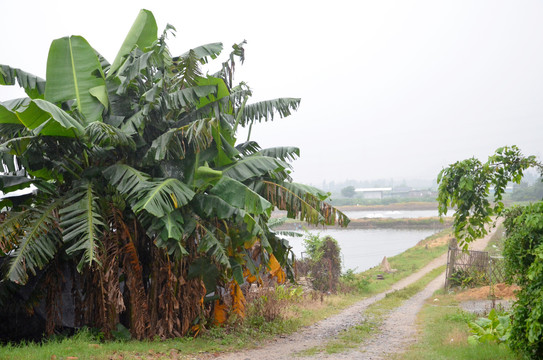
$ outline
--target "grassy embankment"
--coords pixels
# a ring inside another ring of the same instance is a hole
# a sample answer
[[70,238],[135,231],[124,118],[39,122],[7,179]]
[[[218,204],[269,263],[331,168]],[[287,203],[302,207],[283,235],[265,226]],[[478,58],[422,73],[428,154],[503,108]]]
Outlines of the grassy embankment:
[[68,359],[71,355],[81,359],[159,359],[174,356],[195,356],[258,346],[262,341],[280,334],[287,334],[337,313],[343,309],[366,297],[389,289],[392,284],[418,270],[432,260],[445,252],[450,235],[447,230],[426,239],[403,253],[388,259],[390,264],[398,272],[385,275],[384,280],[376,280],[376,275],[382,273],[380,269],[376,267],[362,273],[350,275],[346,284],[359,288],[353,293],[325,296],[307,296],[290,299],[283,317],[268,322],[258,317],[252,317],[240,324],[232,324],[224,328],[212,328],[197,338],[187,337],[173,340],[101,342],[99,337],[89,331],[83,331],[73,337],[52,339],[41,344],[22,344],[0,346],[0,359]]

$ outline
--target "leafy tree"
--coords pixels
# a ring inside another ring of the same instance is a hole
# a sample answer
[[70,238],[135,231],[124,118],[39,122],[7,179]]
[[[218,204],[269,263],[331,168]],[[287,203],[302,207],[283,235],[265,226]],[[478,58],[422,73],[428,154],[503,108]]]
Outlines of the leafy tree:
[[498,148],[495,154],[489,157],[488,161],[484,164],[477,159],[473,158],[457,162],[442,170],[438,176],[438,207],[439,215],[446,215],[448,208],[456,208],[454,215],[454,232],[466,249],[468,243],[487,234],[486,225],[491,222],[491,217],[503,213],[504,207],[502,200],[506,185],[510,182],[520,183],[525,170],[533,166],[539,166],[534,156],[524,157],[516,146]]
[[[448,207],[456,206],[454,220],[455,234],[464,242],[465,246],[476,238],[486,234],[485,226],[492,222],[491,217],[497,215],[505,215],[506,236],[504,250],[507,272],[511,280],[516,282],[522,289],[517,293],[518,300],[513,308],[511,333],[508,343],[512,349],[527,359],[543,359],[543,202],[541,201],[525,206],[518,206],[511,209],[505,209],[501,199],[507,183],[511,181],[519,183],[524,171],[531,166],[538,167],[541,172],[543,166],[532,156],[524,157],[516,146],[501,148],[484,164],[475,159],[470,159],[455,163],[442,171],[438,179],[439,184],[439,208],[440,214],[446,213]],[[491,204],[489,197],[493,200]]]
[[[218,57],[222,50],[220,42],[204,45],[172,57],[166,44],[167,37],[176,30],[169,24],[159,37],[153,13],[142,9],[112,64],[104,58],[81,36],[59,38],[51,44],[47,64],[46,80],[6,65],[0,65],[0,84],[22,86],[29,97],[0,103],[0,154],[5,173],[1,177],[0,190],[8,196],[0,202],[5,211],[0,226],[0,256],[3,278],[0,283],[0,305],[12,304],[13,289],[35,283],[34,293],[44,292],[46,298],[48,334],[60,324],[61,290],[70,276],[76,305],[75,326],[86,325],[101,328],[108,338],[121,321],[135,338],[179,336],[202,327],[213,303],[220,305],[219,293],[231,292],[235,300],[233,310],[243,315],[243,294],[239,288],[246,280],[280,272],[292,273],[290,245],[267,226],[273,208],[286,210],[288,215],[315,224],[348,224],[348,218],[325,202],[328,194],[312,187],[292,182],[290,162],[300,154],[294,146],[263,149],[254,141],[238,142],[236,136],[238,128],[288,115],[298,107],[299,99],[285,98],[248,104],[252,91],[245,83],[232,84],[236,61],[244,62],[244,43],[235,44],[229,57],[214,75],[203,75],[202,67]],[[24,195],[13,192],[33,185],[35,190]]]
[[350,198],[352,198],[356,193],[354,186],[347,186],[341,190],[341,194],[345,197]]

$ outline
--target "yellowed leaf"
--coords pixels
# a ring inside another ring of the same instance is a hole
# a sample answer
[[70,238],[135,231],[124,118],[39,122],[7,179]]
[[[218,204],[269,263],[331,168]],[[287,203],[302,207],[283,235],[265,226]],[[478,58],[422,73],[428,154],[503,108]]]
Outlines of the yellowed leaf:
[[232,311],[237,314],[240,318],[244,318],[245,316],[245,306],[246,300],[240,287],[238,283],[234,280],[231,284],[232,307]]
[[279,263],[273,254],[270,254],[270,259],[269,263],[270,271],[270,275],[277,278],[277,282],[281,284],[285,282],[286,278],[286,275]]
[[219,300],[215,300],[214,309],[214,324],[216,325],[220,325],[226,322],[227,318],[227,305],[225,304],[221,304]]

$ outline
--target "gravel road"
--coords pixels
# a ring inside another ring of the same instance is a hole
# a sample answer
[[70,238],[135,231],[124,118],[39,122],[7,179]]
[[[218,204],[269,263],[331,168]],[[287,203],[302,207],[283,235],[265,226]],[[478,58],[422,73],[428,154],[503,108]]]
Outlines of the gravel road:
[[[417,272],[397,282],[390,290],[362,300],[338,314],[323,320],[296,333],[285,337],[281,337],[265,343],[258,348],[234,353],[220,354],[216,359],[248,360],[261,359],[266,360],[291,359],[295,357],[298,352],[314,347],[322,345],[342,331],[362,322],[365,309],[370,305],[384,298],[386,294],[403,288],[415,282],[434,269],[446,263],[447,255],[445,254],[431,262]],[[442,274],[428,284],[426,288],[409,299],[388,314],[382,324],[377,334],[358,348],[345,353],[332,355],[320,354],[310,357],[316,359],[386,359],[388,354],[400,352],[416,340],[417,332],[415,324],[416,316],[426,300],[438,289],[444,285],[444,274]],[[482,250],[488,242],[494,230],[494,228],[489,235],[471,244],[470,249],[475,250]]]

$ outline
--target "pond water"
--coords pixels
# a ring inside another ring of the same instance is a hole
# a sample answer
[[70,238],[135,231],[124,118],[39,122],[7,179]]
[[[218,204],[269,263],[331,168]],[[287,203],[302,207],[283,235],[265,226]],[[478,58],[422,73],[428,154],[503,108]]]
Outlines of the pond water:
[[[421,240],[437,232],[437,230],[408,230],[386,229],[358,229],[348,230],[324,229],[322,230],[311,230],[310,233],[318,233],[322,236],[329,235],[337,240],[341,249],[342,256],[343,270],[354,269],[356,273],[363,271],[380,264],[384,256],[390,257],[398,254],[417,244]],[[305,250],[303,244],[303,238],[287,237],[297,258],[301,258]]]

